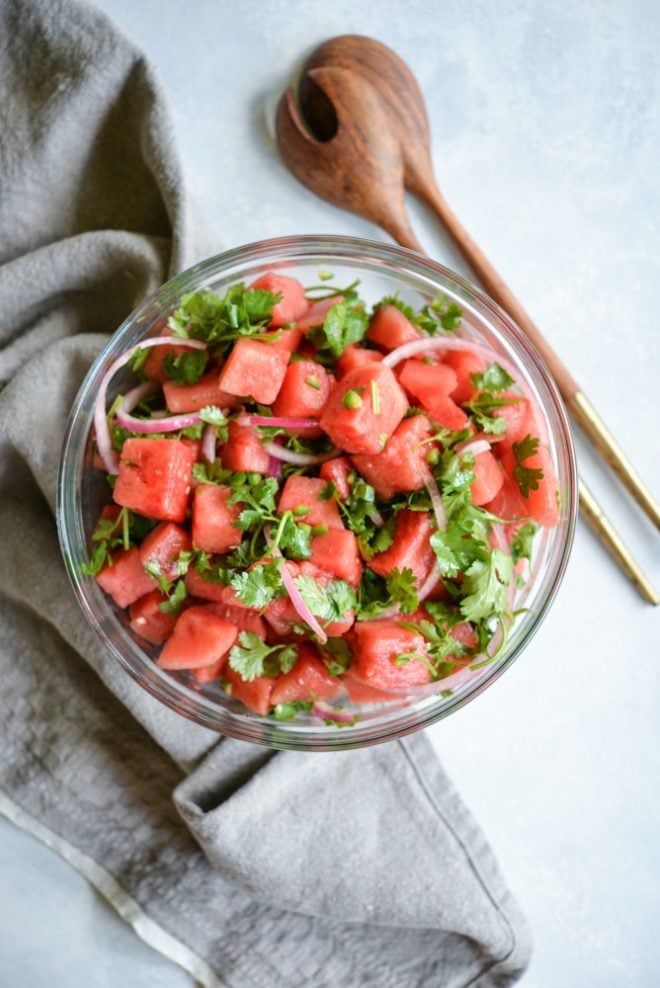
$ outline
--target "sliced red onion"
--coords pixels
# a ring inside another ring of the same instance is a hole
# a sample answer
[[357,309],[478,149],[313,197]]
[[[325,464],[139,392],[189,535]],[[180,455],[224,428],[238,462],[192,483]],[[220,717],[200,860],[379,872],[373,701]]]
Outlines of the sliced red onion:
[[201,456],[206,462],[210,464],[214,462],[216,458],[217,427],[209,423],[206,425],[202,435],[201,452]]
[[191,412],[169,417],[140,418],[125,413],[122,403],[117,410],[114,418],[121,427],[140,434],[150,434],[174,432],[198,424],[201,420],[199,412]]
[[383,358],[382,365],[392,368],[402,361],[421,353],[439,350],[461,350],[471,352],[481,357],[486,357],[499,364],[510,373],[512,368],[514,372],[510,375],[516,378],[520,374],[507,359],[485,344],[463,338],[462,337],[426,337],[408,342],[394,349]]
[[269,457],[268,467],[267,469],[266,476],[275,478],[276,480],[280,480],[282,473],[282,461],[279,460],[273,457]]
[[427,599],[428,597],[438,585],[441,581],[441,576],[439,571],[435,565],[434,565],[426,579],[420,588],[417,595],[420,603]]
[[[299,616],[311,629],[315,633],[322,644],[327,643],[327,635],[305,603],[300,593],[288,568],[286,561],[282,557],[281,568],[282,581],[292,603]],[[274,552],[275,555],[282,556],[277,548]]]
[[137,351],[161,345],[172,345],[187,346],[194,349],[206,349],[206,344],[202,341],[177,337],[167,336],[149,338],[142,340],[126,351],[111,364],[103,376],[95,402],[93,419],[98,453],[108,473],[116,474],[118,470],[118,457],[112,446],[112,442],[107,421],[105,404],[107,391],[110,382],[119,369],[126,365]]
[[316,700],[310,711],[313,716],[322,719],[330,719],[337,723],[348,724],[352,724],[355,719],[355,715],[348,712],[334,708],[324,701]]
[[456,453],[462,454],[471,453],[476,457],[479,454],[490,451],[491,445],[489,441],[479,438],[472,438],[465,442],[457,445],[454,449]]
[[236,424],[242,426],[258,426],[289,429],[318,428],[320,420],[313,418],[277,417],[262,416],[246,414],[236,417]]
[[125,394],[122,399],[120,407],[124,413],[129,413],[145,398],[155,393],[158,389],[158,385],[154,382],[146,382],[137,386]]
[[[267,477],[273,477],[279,481],[282,474],[282,461],[270,455],[267,470]],[[278,436],[272,441],[279,446],[283,445],[284,441],[284,437]]]
[[374,508],[369,512],[369,516],[372,520],[374,524],[377,528],[381,528],[385,523],[384,519],[380,512],[375,508]]
[[298,466],[312,466],[320,464],[337,456],[339,452],[335,449],[328,453],[320,454],[305,454],[292,451],[280,446],[272,442],[264,443],[264,448],[273,459],[280,460]]
[[430,473],[425,481],[425,485],[430,497],[435,518],[437,529],[444,532],[447,528],[447,517],[441,495],[434,477]]

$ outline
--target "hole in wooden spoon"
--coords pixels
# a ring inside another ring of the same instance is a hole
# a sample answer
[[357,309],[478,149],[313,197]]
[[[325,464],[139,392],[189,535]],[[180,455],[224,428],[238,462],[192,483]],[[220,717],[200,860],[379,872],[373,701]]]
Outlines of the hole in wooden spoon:
[[336,136],[338,126],[338,120],[334,106],[323,91],[313,79],[305,73],[301,79],[299,89],[299,104],[302,115],[313,136],[320,142],[327,142]]

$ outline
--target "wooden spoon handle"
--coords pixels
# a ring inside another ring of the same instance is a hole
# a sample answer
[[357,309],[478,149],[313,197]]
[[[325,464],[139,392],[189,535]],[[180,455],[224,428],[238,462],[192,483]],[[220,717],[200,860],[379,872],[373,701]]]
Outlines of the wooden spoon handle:
[[461,223],[437,190],[432,190],[427,187],[425,191],[426,202],[444,225],[478,277],[487,293],[513,318],[540,353],[549,368],[562,396],[567,402],[580,388],[568,369],[542,335],[527,312],[489,260]]
[[545,361],[573,417],[649,518],[660,529],[660,506],[632,466],[620,447],[563,362],[537,328],[530,316],[485,255],[451,210],[433,183],[424,185],[423,198],[447,229],[482,283],[487,293],[509,313],[536,347]]

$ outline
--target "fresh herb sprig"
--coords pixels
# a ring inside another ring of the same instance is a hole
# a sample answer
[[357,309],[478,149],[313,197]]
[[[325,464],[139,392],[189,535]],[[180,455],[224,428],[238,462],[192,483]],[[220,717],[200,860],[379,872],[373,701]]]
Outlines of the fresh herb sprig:
[[259,289],[247,289],[242,282],[229,287],[223,296],[209,290],[184,294],[179,305],[169,318],[167,324],[174,337],[192,338],[202,340],[207,343],[213,352],[224,351],[240,337],[252,337],[261,334],[270,321],[273,307],[282,298],[281,294]]

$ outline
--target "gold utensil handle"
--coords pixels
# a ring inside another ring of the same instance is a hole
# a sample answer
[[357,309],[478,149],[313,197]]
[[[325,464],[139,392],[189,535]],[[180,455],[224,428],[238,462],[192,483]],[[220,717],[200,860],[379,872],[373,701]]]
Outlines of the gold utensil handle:
[[572,416],[591,441],[595,448],[612,469],[655,525],[660,529],[660,506],[654,499],[651,493],[634,469],[621,448],[600,418],[591,404],[582,392],[578,392],[566,402]]
[[660,597],[649,580],[633,558],[628,549],[616,532],[596,500],[580,478],[579,483],[579,495],[581,514],[597,535],[607,550],[616,561],[636,587],[640,593],[649,603],[657,606],[660,602]]

